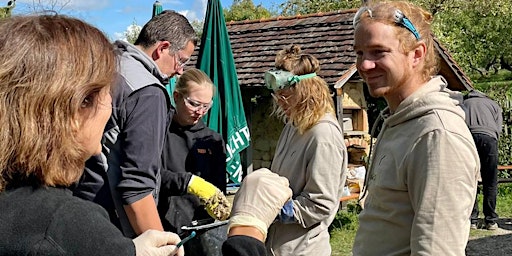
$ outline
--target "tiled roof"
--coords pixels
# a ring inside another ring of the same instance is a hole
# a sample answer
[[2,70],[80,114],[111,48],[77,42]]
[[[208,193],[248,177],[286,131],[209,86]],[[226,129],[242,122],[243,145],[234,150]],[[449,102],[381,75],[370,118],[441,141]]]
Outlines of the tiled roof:
[[[294,44],[300,45],[303,51],[311,54],[318,58],[321,64],[321,70],[319,74],[332,88],[355,62],[356,58],[353,48],[353,34],[352,19],[357,9],[351,9],[332,12],[286,17],[278,17],[267,19],[230,22],[226,22],[237,70],[240,86],[245,87],[256,87],[264,85],[263,76],[264,72],[274,66],[274,59],[277,52],[287,46]],[[440,73],[448,79],[450,89],[463,90],[472,87],[470,81],[446,50],[436,40],[436,47],[440,53],[441,69]],[[195,63],[196,56],[193,56],[191,65]],[[357,72],[352,72],[357,79]]]
[[457,89],[462,90],[468,90],[473,87],[472,83],[470,79],[462,70],[457,64],[450,54],[446,48],[442,46],[438,40],[434,40],[435,46],[439,54],[440,60],[440,69],[439,74],[443,75],[447,80],[449,84],[457,84]]
[[335,12],[311,14],[311,15],[287,17],[280,17],[269,19],[227,23],[232,48],[237,68],[240,84],[244,86],[263,86],[263,72],[273,67],[276,53],[283,48],[292,44],[298,44],[305,53],[310,53],[319,59],[321,69],[319,74],[331,87],[354,62],[356,57],[352,50],[353,38],[352,16],[355,12],[348,10]]

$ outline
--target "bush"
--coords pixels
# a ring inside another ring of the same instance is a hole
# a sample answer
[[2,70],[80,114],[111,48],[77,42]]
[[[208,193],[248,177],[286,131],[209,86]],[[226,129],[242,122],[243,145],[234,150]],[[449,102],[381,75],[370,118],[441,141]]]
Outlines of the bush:
[[346,209],[339,210],[329,228],[329,232],[330,232],[336,229],[345,230],[357,230],[359,224],[358,219],[358,214],[361,210],[359,205],[354,201],[354,202],[350,201],[347,205]]

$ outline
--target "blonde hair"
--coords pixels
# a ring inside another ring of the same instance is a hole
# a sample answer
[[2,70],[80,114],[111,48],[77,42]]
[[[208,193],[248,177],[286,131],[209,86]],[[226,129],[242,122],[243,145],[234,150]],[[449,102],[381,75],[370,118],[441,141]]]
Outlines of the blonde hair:
[[[316,124],[326,113],[330,113],[334,114],[334,105],[332,97],[327,84],[321,77],[318,76],[302,80],[291,87],[295,100],[295,104],[291,105],[288,117],[282,108],[274,100],[273,110],[272,114],[285,121],[291,122],[299,131],[302,134]],[[275,68],[288,71],[296,75],[303,75],[313,73],[318,73],[320,70],[320,63],[315,57],[309,54],[303,54],[298,45],[292,45],[276,53]]]
[[189,91],[189,82],[193,82],[199,86],[210,87],[215,94],[215,87],[212,82],[208,75],[201,70],[195,68],[191,68],[186,70],[178,79],[174,91],[175,91],[182,95],[188,95]]
[[89,108],[96,108],[100,91],[112,83],[116,65],[115,58],[111,44],[101,31],[79,20],[59,15],[41,15],[39,16],[17,16],[0,21],[0,179],[0,192],[7,187],[25,184],[55,186],[69,186],[81,176],[87,156],[84,146],[79,143],[77,133],[83,121],[87,119],[83,111],[85,103],[93,103]]
[[[423,80],[428,81],[430,77],[437,74],[439,70],[439,65],[438,56],[434,44],[433,35],[431,29],[433,18],[432,14],[425,10],[409,2],[403,1],[384,1],[382,2],[370,3],[370,5],[362,8],[369,8],[373,14],[371,18],[368,12],[362,12],[359,20],[368,20],[380,22],[394,27],[394,30],[401,46],[401,51],[405,53],[413,49],[417,46],[418,41],[409,30],[398,25],[394,21],[394,11],[397,9],[401,11],[412,23],[418,32],[421,38],[420,40],[426,44],[426,52],[422,76]],[[354,24],[356,27],[358,24]]]

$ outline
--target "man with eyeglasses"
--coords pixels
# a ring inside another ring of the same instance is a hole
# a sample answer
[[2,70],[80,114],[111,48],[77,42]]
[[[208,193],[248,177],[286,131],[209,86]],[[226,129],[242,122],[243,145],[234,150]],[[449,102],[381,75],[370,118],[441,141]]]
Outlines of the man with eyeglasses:
[[407,2],[379,2],[360,8],[354,18],[354,50],[357,55],[356,66],[372,97],[383,97],[389,106],[379,115],[382,127],[372,151],[363,194],[364,207],[359,216],[360,223],[353,248],[353,255],[464,255],[469,233],[470,223],[469,219],[475,198],[479,168],[479,159],[473,139],[465,123],[461,93],[448,90],[445,78],[436,75],[438,66],[430,25],[433,16],[419,7]]
[[194,50],[198,39],[193,28],[184,16],[174,11],[164,11],[145,24],[134,44],[118,40],[113,44],[117,51],[119,60],[118,75],[113,93],[113,108],[112,115],[105,128],[103,150],[102,154],[89,159],[86,165],[86,169],[74,193],[75,195],[102,205],[109,213],[112,222],[118,226],[127,237],[133,237],[149,229],[164,230],[156,208],[161,178],[161,155],[166,131],[174,111],[165,87],[170,77],[183,73],[183,69]]

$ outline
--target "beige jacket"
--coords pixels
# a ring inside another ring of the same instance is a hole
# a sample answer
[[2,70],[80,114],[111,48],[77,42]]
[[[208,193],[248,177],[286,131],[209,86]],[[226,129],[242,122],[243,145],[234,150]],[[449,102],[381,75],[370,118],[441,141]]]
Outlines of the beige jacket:
[[275,222],[270,226],[266,243],[269,255],[284,256],[282,255],[298,256],[302,255],[327,256],[331,254],[329,240],[328,227],[331,223],[338,209],[341,192],[345,182],[346,175],[347,153],[340,127],[334,116],[327,114],[322,118],[320,122],[301,135],[293,125],[287,124],[282,132],[278,142],[271,170],[289,179],[290,186],[293,191],[294,215],[296,222],[289,224]]
[[375,146],[369,171],[368,191],[364,209],[360,215],[360,226],[357,232],[353,249],[353,256],[390,255],[465,255],[465,247],[468,240],[470,224],[469,220],[476,194],[477,178],[479,171],[479,158],[471,135],[465,123],[463,109],[457,105],[462,101],[462,95],[447,90],[443,77],[435,77],[401,103],[395,113],[390,115],[388,111],[384,111],[385,120]]

